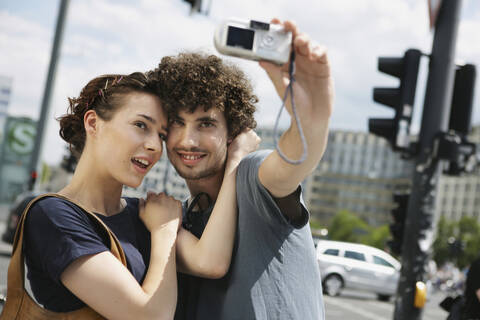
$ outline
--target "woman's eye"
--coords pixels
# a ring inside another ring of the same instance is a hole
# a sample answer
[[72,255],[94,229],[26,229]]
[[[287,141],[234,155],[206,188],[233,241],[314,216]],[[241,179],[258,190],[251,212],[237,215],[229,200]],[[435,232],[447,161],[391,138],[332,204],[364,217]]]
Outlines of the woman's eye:
[[167,136],[165,134],[161,133],[160,132],[159,136],[162,141],[166,141],[167,140]]
[[146,129],[147,127],[145,123],[140,121],[137,122],[136,121],[134,125],[140,128],[141,129]]

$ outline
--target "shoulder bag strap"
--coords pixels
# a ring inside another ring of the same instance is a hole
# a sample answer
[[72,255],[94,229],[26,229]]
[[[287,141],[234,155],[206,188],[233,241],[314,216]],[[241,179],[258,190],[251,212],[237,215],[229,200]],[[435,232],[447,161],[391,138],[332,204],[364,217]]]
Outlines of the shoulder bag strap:
[[[97,222],[102,228],[106,230],[110,240],[110,250],[115,257],[125,266],[127,265],[125,255],[119,241],[110,229],[94,214],[79,204],[59,194],[49,193],[37,197],[30,202],[25,209],[18,223],[16,232],[14,238],[11,261],[8,268],[7,285],[7,299],[11,301],[22,299],[24,288],[24,268],[23,243],[24,228],[26,217],[32,205],[39,200],[48,197],[57,197],[68,201],[79,207]],[[20,307],[20,300],[18,303],[18,307]]]

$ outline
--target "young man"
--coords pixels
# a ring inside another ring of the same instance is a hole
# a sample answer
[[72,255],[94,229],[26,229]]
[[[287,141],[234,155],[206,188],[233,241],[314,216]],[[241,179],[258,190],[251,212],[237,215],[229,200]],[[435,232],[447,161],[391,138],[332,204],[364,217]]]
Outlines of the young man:
[[[307,35],[299,32],[294,23],[287,21],[282,26],[293,34],[293,46],[296,53],[296,69],[294,86],[295,103],[308,147],[308,158],[299,165],[292,165],[284,161],[276,151],[260,151],[252,153],[240,163],[237,174],[238,223],[230,267],[221,268],[217,277],[225,276],[219,279],[203,279],[184,275],[180,281],[176,319],[324,319],[321,281],[308,221],[308,212],[302,203],[300,183],[315,169],[325,150],[330,116],[332,112],[334,93],[329,63],[325,49],[312,44]],[[257,99],[243,73],[236,68],[224,63],[217,57],[194,54],[182,54],[176,57],[165,57],[156,70],[163,102],[170,109],[167,148],[169,158],[179,174],[186,179],[192,198],[185,203],[183,225],[199,238],[210,214],[211,202],[216,200],[222,180],[228,143],[240,132],[256,125],[253,116]],[[299,159],[303,151],[298,128],[292,116],[291,125],[279,140],[280,149],[291,159]],[[266,71],[279,95],[283,97],[288,81],[288,65],[278,66],[260,61],[260,66]],[[291,105],[288,101],[287,110],[292,114]],[[275,18],[271,23],[282,23]]]

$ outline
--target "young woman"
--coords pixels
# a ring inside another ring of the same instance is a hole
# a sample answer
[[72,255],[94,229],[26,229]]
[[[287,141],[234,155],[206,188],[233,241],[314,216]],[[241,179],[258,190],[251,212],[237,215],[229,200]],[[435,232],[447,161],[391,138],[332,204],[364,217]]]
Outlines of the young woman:
[[[205,232],[201,239],[190,236],[182,237],[182,245],[175,245],[181,222],[181,203],[163,194],[149,194],[146,201],[121,197],[123,185],[138,187],[145,175],[160,158],[164,140],[168,133],[166,113],[149,80],[142,72],[128,75],[106,75],[91,80],[83,89],[78,98],[69,99],[70,106],[69,113],[60,118],[60,134],[80,159],[71,182],[58,193],[72,201],[51,197],[39,200],[30,210],[25,227],[25,254],[31,287],[37,301],[47,309],[58,312],[72,311],[87,305],[105,317],[111,319],[173,319],[177,297],[176,278],[176,249],[180,251],[180,269],[199,276],[212,277],[222,276],[216,269],[219,264],[223,271],[230,262],[234,232],[225,237],[224,233]],[[236,166],[244,155],[257,148],[259,139],[252,131],[239,135],[230,145],[224,182],[212,216],[216,217],[212,223],[217,223],[223,216],[226,230],[234,230],[236,217],[235,178]],[[110,253],[108,244],[85,213],[72,202],[78,203],[98,216],[118,237],[126,256],[128,270]]]

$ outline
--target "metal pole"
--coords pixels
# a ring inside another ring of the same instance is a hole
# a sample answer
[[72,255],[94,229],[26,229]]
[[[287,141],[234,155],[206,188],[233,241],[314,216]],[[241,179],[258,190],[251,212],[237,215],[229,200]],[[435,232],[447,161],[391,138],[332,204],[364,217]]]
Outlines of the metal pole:
[[[45,88],[43,96],[40,114],[37,126],[37,133],[35,140],[34,147],[30,164],[30,170],[31,176],[36,175],[38,164],[40,154],[42,150],[43,138],[45,131],[45,121],[49,111],[52,90],[54,85],[56,69],[63,33],[69,0],[61,0],[56,26],[52,50]],[[29,186],[29,190],[33,189],[33,184]]]
[[458,28],[461,4],[462,0],[443,0],[437,20],[430,61],[419,142],[419,152],[415,160],[415,168],[411,193],[406,220],[404,239],[402,251],[402,267],[395,305],[394,320],[410,320],[421,319],[422,309],[414,306],[415,289],[416,281],[424,281],[425,266],[432,243],[432,230],[431,226],[434,210],[435,185],[439,175],[438,160],[434,158],[435,144],[435,136],[439,133],[448,131],[449,109],[453,92],[455,47]]

